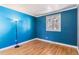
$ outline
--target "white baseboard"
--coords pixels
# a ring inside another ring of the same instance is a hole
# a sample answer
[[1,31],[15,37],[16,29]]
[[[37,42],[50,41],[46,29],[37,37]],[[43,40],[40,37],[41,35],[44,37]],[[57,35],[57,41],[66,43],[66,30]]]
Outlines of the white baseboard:
[[79,47],[75,46],[74,46],[62,43],[51,41],[43,39],[37,38],[35,39],[46,42],[53,44],[56,44],[65,46],[75,48],[77,49]]
[[[2,51],[15,47],[17,45],[12,45],[1,49],[0,50],[1,51]],[[36,38],[23,42],[19,43],[18,45],[20,45],[30,42],[37,39],[34,39]]]
[[[38,38],[35,38],[30,40],[17,44],[20,45],[21,45],[35,40],[38,40],[46,42],[53,44],[56,44],[65,46],[75,48],[78,50],[78,47],[76,46],[74,46],[70,45],[57,42],[47,40]],[[0,49],[0,51],[2,51],[15,47],[15,45],[14,45]],[[79,51],[78,51],[78,52],[79,52]]]

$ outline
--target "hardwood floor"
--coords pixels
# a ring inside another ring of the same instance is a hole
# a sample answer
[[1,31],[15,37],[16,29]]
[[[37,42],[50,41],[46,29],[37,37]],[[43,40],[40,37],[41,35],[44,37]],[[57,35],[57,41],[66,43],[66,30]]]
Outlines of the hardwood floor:
[[32,41],[28,43],[22,45],[18,48],[11,48],[7,50],[3,51],[0,52],[0,55],[77,55],[78,54],[77,49],[72,48],[59,45],[47,43],[48,42],[44,42],[37,40],[33,41]]

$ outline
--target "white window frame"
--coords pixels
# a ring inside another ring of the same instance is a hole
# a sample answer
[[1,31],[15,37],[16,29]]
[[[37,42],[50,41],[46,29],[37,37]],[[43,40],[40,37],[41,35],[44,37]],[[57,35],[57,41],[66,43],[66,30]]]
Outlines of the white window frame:
[[[46,31],[52,31],[61,32],[61,14],[59,12],[58,14],[50,15],[51,16],[46,16]],[[59,24],[56,24],[56,20],[57,22]],[[58,26],[58,30],[57,27],[54,26]]]

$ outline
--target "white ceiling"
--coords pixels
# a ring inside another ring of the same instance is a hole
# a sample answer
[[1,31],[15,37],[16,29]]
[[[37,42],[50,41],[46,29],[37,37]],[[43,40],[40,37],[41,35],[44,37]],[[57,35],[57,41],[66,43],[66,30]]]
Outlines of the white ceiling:
[[66,8],[74,5],[72,4],[4,4],[0,6],[4,6],[18,11],[29,14],[35,16],[40,16],[38,15],[43,14],[55,11],[61,9]]

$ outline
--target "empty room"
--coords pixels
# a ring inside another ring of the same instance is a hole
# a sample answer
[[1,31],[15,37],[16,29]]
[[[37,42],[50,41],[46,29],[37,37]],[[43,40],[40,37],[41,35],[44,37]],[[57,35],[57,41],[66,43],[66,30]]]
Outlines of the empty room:
[[74,4],[4,4],[0,5],[0,55],[78,55],[78,25],[77,26],[78,22],[78,16],[77,18],[78,14],[78,5]]

